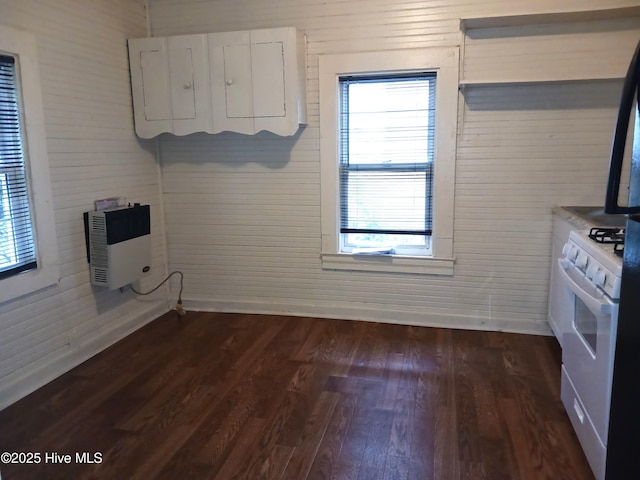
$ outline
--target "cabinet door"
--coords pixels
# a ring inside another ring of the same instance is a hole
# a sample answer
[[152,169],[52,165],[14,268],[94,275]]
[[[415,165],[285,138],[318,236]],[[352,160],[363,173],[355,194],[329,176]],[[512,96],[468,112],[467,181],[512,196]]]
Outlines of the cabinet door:
[[136,133],[143,138],[151,138],[165,132],[181,135],[211,130],[211,104],[209,94],[208,48],[206,35],[189,35],[185,36],[134,39],[129,39],[130,64]]
[[251,43],[251,63],[254,105],[254,114],[255,118],[270,117],[282,117],[286,116],[285,101],[285,87],[284,54],[283,41],[267,42]]
[[181,135],[210,130],[211,123],[209,91],[208,47],[206,35],[187,35],[168,38],[169,68],[173,130],[174,134]]
[[162,38],[147,38],[143,39],[129,39],[129,46],[130,63],[136,134],[143,138],[149,138],[172,129],[172,116],[168,69],[168,56],[166,40]]
[[229,118],[250,118],[254,117],[251,69],[251,46],[248,42],[240,44],[229,44],[223,46],[224,58],[225,81],[226,115]]
[[173,119],[194,119],[196,116],[196,110],[194,88],[194,70],[193,47],[173,43],[169,46],[170,64],[171,101],[173,113]]
[[249,31],[208,34],[209,42],[210,68],[213,124],[213,132],[232,131],[247,134],[254,134],[253,105],[253,95],[251,73],[251,47]]
[[266,130],[281,135],[294,135],[298,130],[299,124],[306,120],[301,117],[301,111],[306,113],[305,78],[306,73],[305,62],[305,49],[304,36],[291,27],[256,30],[252,31],[252,52],[254,87],[255,131]]
[[304,101],[305,86],[304,37],[291,27],[208,34],[209,45],[213,127],[213,132],[229,131],[251,134],[264,130],[281,135],[293,135],[298,129],[301,119],[300,112],[306,112],[306,108],[299,108]]
[[142,79],[143,98],[144,106],[144,117],[147,121],[152,120],[167,120],[171,119],[171,108],[169,100],[169,87],[166,75],[166,53],[164,49],[140,51],[140,67]]

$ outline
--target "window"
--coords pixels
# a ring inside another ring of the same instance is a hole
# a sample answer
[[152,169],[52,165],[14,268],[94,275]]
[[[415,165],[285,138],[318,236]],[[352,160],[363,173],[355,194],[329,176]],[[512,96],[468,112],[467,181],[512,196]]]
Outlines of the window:
[[381,252],[426,255],[431,253],[433,165],[435,122],[435,106],[436,72],[418,74],[369,76],[345,76],[339,78],[339,151],[341,252]]
[[37,267],[31,224],[31,217],[24,162],[20,113],[18,103],[17,80],[14,56],[0,55],[0,279]]
[[55,284],[58,278],[56,230],[54,223],[44,126],[44,120],[37,63],[35,38],[28,33],[0,25],[0,303]]
[[458,47],[439,48],[345,54],[320,56],[321,187],[322,197],[322,268],[452,275],[453,271],[453,217],[456,137],[458,98]]

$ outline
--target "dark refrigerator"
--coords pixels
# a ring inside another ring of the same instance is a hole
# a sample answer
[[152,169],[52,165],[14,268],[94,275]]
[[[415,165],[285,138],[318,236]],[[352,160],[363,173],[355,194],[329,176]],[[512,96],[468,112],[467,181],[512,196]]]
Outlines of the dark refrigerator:
[[[612,388],[607,448],[606,480],[640,479],[640,252],[640,120],[637,101],[640,82],[640,42],[632,59],[625,81],[613,143],[605,206],[606,213],[622,213],[628,215],[624,244],[623,264]],[[625,147],[628,135],[633,135],[633,146],[629,171],[629,189],[626,202],[619,200]],[[631,115],[635,117],[635,125],[630,132]]]

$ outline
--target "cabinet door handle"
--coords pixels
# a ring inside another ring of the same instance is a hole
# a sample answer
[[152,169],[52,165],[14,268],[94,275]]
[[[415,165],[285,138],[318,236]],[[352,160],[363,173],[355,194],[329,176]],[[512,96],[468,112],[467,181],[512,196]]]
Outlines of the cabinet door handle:
[[579,421],[584,424],[584,413],[578,402],[578,401],[575,397],[573,406]]
[[233,80],[232,79],[228,79],[227,81],[226,79],[226,84],[227,86],[231,86],[233,84]]
[[190,82],[186,82],[183,86],[184,89],[191,89],[192,87],[192,83]]

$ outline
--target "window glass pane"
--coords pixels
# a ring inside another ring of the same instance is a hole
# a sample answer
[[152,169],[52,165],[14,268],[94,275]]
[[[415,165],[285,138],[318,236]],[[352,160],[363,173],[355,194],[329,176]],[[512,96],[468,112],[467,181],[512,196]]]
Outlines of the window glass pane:
[[17,75],[14,57],[2,55],[0,59],[0,279],[36,267],[35,247],[33,237],[22,140],[20,109],[18,103]]
[[597,331],[598,319],[582,301],[577,297],[575,297],[575,327],[577,331],[582,337],[590,348],[594,356],[597,352]]
[[360,228],[390,230],[424,230],[425,222],[425,211],[426,177],[425,172],[366,172],[346,172],[347,192],[346,207],[347,228]]
[[432,110],[434,102],[430,97],[432,78],[411,79],[380,81],[370,81],[362,83],[350,83],[348,95],[348,152],[349,164],[383,164],[406,163],[423,163],[432,160],[432,148],[433,120]]
[[436,73],[430,72],[410,75],[396,74],[390,76],[340,77],[340,206],[342,245],[345,252],[350,247],[365,247],[411,245],[423,247],[429,245],[432,226],[432,189],[435,124],[435,91]]
[[9,213],[9,199],[7,187],[6,174],[0,174],[0,269],[13,265],[17,262],[15,245],[12,240],[14,236],[13,227]]
[[424,236],[404,235],[398,235],[375,233],[358,233],[354,234],[343,234],[343,245],[347,248],[355,248],[359,247],[366,248],[395,248],[401,246],[407,246],[424,247],[429,246],[428,237]]

